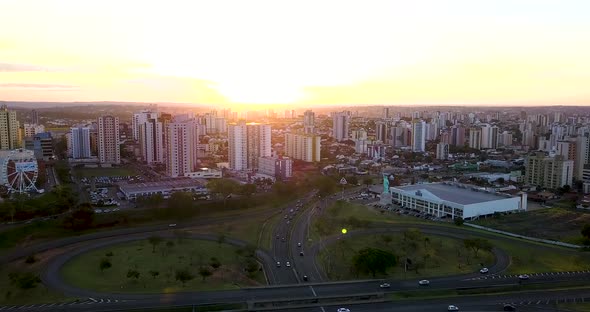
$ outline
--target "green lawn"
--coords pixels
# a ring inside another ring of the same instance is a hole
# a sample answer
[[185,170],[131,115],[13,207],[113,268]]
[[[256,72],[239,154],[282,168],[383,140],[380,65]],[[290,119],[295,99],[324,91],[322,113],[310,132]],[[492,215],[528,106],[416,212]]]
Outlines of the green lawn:
[[69,299],[62,294],[49,289],[42,284],[37,284],[33,289],[22,289],[10,283],[9,274],[12,273],[21,273],[30,272],[37,276],[40,275],[46,263],[46,259],[41,259],[41,256],[37,255],[38,261],[32,264],[26,264],[23,259],[4,265],[0,270],[0,306],[5,305],[17,305],[39,303],[64,302]]
[[266,220],[266,223],[262,229],[262,233],[260,235],[260,244],[258,247],[263,249],[270,250],[272,246],[272,240],[274,239],[273,234],[275,228],[277,224],[283,220],[283,213],[279,213],[271,217]]
[[573,243],[580,244],[582,240],[580,232],[584,224],[590,223],[590,212],[564,208],[547,208],[538,210],[507,215],[478,220],[474,223],[484,226],[527,236],[556,240]]
[[[404,247],[403,240],[403,234],[397,233],[388,235],[392,239],[389,243],[383,239],[383,235],[370,235],[353,237],[341,239],[336,243],[323,248],[319,256],[320,262],[329,276],[332,280],[340,280],[372,278],[368,275],[357,275],[351,272],[352,260],[357,251],[366,247],[377,248],[391,252],[398,257],[398,264],[387,272],[386,276],[375,276],[379,278],[412,279],[417,279],[425,277],[440,276],[475,272],[480,268],[480,264],[489,265],[493,263],[493,257],[491,253],[480,250],[477,256],[471,251],[464,248],[462,241],[448,238],[421,234],[418,239],[414,240],[413,247]],[[409,257],[413,263],[405,273],[404,259]],[[415,264],[419,265],[418,270],[415,270]]]
[[[253,281],[244,274],[243,261],[235,252],[239,248],[230,245],[213,242],[186,239],[181,242],[170,240],[174,243],[174,247],[166,247],[166,240],[156,247],[155,253],[152,252],[152,245],[146,240],[136,241],[91,251],[73,259],[62,268],[61,274],[66,282],[79,287],[101,291],[156,293],[170,293],[182,291],[198,291],[228,289],[234,289],[265,284],[263,273],[259,272]],[[181,282],[175,280],[175,272],[179,269],[187,269],[196,277],[183,287]],[[198,273],[201,266],[209,268],[214,274],[203,281]],[[99,265],[102,258],[109,258],[112,263],[112,267],[101,272]],[[217,257],[223,265],[215,271],[208,265],[211,257]],[[140,279],[127,278],[127,273],[130,269],[140,271]],[[149,274],[151,270],[158,271],[159,275],[154,278]],[[112,252],[113,256],[107,256],[108,252]]]
[[590,312],[590,303],[570,303],[566,304],[558,304],[557,306],[559,310],[564,311],[584,312]]
[[132,176],[137,175],[137,171],[132,168],[122,167],[112,168],[74,168],[72,174],[75,176],[79,175],[81,177],[89,177],[96,176],[94,177],[105,176]]
[[[511,257],[511,263],[506,273],[529,273],[559,271],[585,270],[590,269],[590,254],[571,249],[537,243],[519,239],[511,239],[507,241],[505,236],[463,226],[464,231],[476,233],[487,233],[498,237],[498,239],[490,239],[493,245],[505,250]],[[347,220],[352,216],[360,220],[365,220],[370,222],[377,221],[382,223],[401,224],[422,224],[437,225],[443,227],[456,227],[453,224],[427,221],[412,217],[387,213],[382,214],[379,210],[363,205],[351,203],[335,204],[323,213],[323,217],[315,219],[311,235],[314,242],[319,241],[319,227],[330,235],[339,233],[342,227],[354,230],[350,225]],[[521,221],[528,228],[539,227],[539,231],[543,230],[534,220],[529,222]],[[512,214],[501,218],[521,218],[527,216],[524,214]],[[576,213],[582,216],[590,215],[569,210],[564,211],[569,214]],[[552,208],[554,216],[560,214],[559,208]],[[551,222],[559,222],[559,219],[555,219]],[[564,226],[555,225],[556,229]],[[371,225],[365,223],[365,228]]]

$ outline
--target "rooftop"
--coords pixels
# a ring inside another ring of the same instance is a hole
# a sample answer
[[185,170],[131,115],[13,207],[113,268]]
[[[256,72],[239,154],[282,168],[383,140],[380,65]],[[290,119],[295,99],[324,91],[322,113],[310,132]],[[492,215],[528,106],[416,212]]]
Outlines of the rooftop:
[[118,183],[119,187],[122,191],[126,193],[145,192],[153,192],[165,190],[169,190],[186,188],[201,187],[205,187],[206,181],[200,179],[184,178],[180,178],[178,179],[170,180],[154,182],[134,183],[130,183],[124,182]]
[[396,187],[396,188],[407,192],[420,191],[423,193],[427,192],[442,200],[463,205],[467,205],[504,199],[509,197],[487,192],[483,190],[473,190],[474,186],[458,184],[432,183],[427,183],[425,184],[419,184]]

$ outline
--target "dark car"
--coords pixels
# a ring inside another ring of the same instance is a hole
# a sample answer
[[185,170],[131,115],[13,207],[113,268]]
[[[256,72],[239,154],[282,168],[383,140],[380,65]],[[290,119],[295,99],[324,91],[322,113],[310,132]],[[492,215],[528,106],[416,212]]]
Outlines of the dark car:
[[503,311],[516,311],[516,307],[514,305],[510,304],[505,304],[503,307]]
[[306,275],[304,275],[303,278],[304,281],[308,281],[308,276]]

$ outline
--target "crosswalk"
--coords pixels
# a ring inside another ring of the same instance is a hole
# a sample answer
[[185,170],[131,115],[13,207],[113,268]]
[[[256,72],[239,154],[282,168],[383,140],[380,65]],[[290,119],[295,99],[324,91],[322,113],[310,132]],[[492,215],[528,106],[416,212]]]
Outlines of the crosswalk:
[[0,306],[0,311],[12,311],[38,309],[56,307],[61,307],[77,305],[83,305],[102,304],[115,303],[126,302],[126,300],[122,300],[105,298],[89,298],[85,300],[80,300],[65,302],[52,303],[40,304],[20,305],[4,306]]
[[517,306],[530,305],[548,305],[553,304],[576,303],[590,303],[590,297],[566,297],[562,298],[540,299],[523,299],[519,301],[515,300],[511,302],[498,302],[502,305],[509,304]]
[[[534,277],[536,276],[540,277],[561,276],[570,275],[568,276],[583,274],[590,274],[590,270],[586,270],[584,271],[576,271],[556,272],[534,273],[525,274],[530,277]],[[466,279],[467,280],[478,280],[497,279],[501,279],[518,278],[519,274],[506,275],[492,274],[490,275],[484,275],[477,277]]]

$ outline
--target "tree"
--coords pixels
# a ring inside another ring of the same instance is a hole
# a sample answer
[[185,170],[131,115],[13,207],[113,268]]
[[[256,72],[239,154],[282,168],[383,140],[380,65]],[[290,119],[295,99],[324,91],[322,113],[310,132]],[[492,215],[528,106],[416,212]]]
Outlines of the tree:
[[479,256],[478,255],[479,250],[491,251],[493,247],[493,246],[488,240],[480,238],[476,238],[474,239],[464,239],[464,244],[465,248],[470,249],[474,252],[475,257]]
[[454,220],[454,224],[457,226],[462,226],[464,222],[463,218],[461,217],[456,217]]
[[363,183],[368,189],[369,187],[369,186],[373,184],[373,179],[370,177],[365,177],[364,176],[362,184]]
[[387,245],[389,245],[393,240],[393,239],[391,235],[382,235],[381,238],[383,242]]
[[181,270],[177,270],[175,273],[175,278],[176,280],[181,282],[183,286],[184,287],[185,287],[185,283],[193,279],[194,279],[194,275],[190,273],[191,272],[187,269],[183,269]]
[[154,279],[159,275],[159,271],[154,270],[150,270],[149,273],[153,278]]
[[135,278],[137,282],[140,276],[140,272],[136,270],[132,269],[129,269],[126,275],[128,279]]
[[188,217],[192,213],[191,209],[193,204],[193,197],[191,193],[187,192],[174,192],[170,197],[168,201],[168,208],[171,213],[176,217],[183,218]]
[[99,268],[101,271],[102,272],[106,269],[108,269],[112,267],[112,263],[111,263],[110,259],[106,258],[102,258],[99,264]]
[[31,255],[27,256],[27,257],[25,261],[25,263],[30,264],[35,263],[37,261],[37,257],[36,259],[35,255]]
[[582,236],[586,238],[586,239],[590,239],[590,223],[584,225],[581,231]]
[[203,281],[205,281],[206,278],[212,275],[212,273],[209,269],[205,267],[201,267],[199,270],[199,275],[201,275]]
[[237,192],[240,187],[239,183],[231,179],[221,178],[223,179],[214,179],[210,180],[207,184],[207,188],[211,193],[219,194],[223,197],[224,201],[224,207],[226,206],[226,202],[229,195],[233,193]]
[[324,197],[331,194],[335,191],[336,187],[336,183],[329,177],[325,176],[321,176],[319,177],[313,181],[314,187],[318,188],[318,195]]
[[210,263],[209,263],[212,268],[216,270],[221,266],[221,264],[220,260],[215,257],[213,257],[210,259]]
[[239,194],[244,196],[249,197],[254,193],[256,192],[256,185],[254,184],[249,183],[247,184],[241,185],[239,188]]
[[346,176],[345,179],[346,179],[348,184],[352,185],[356,185],[355,186],[359,183],[358,178],[354,175],[350,175],[352,176]]
[[156,246],[160,244],[163,240],[162,238],[156,235],[153,235],[148,238],[149,243],[151,244],[153,248],[152,252],[155,253],[155,250]]
[[79,231],[84,230],[89,228],[93,222],[94,212],[91,208],[90,204],[87,203],[79,205],[79,209],[75,211],[66,217],[65,216],[64,220],[62,224],[65,229],[71,229],[75,231]]
[[246,260],[245,270],[248,274],[249,278],[250,277],[254,276],[255,272],[257,272],[259,269],[260,268],[258,263],[254,258],[250,257]]
[[9,279],[11,284],[16,286],[21,289],[24,290],[35,288],[37,284],[41,283],[41,279],[36,275],[30,272],[23,273],[19,273],[13,272],[9,274]]
[[374,278],[376,273],[380,273],[385,274],[388,269],[396,265],[396,258],[394,254],[380,249],[372,248],[364,248],[357,252],[357,253],[353,258],[353,267],[355,271],[365,273],[371,273]]

